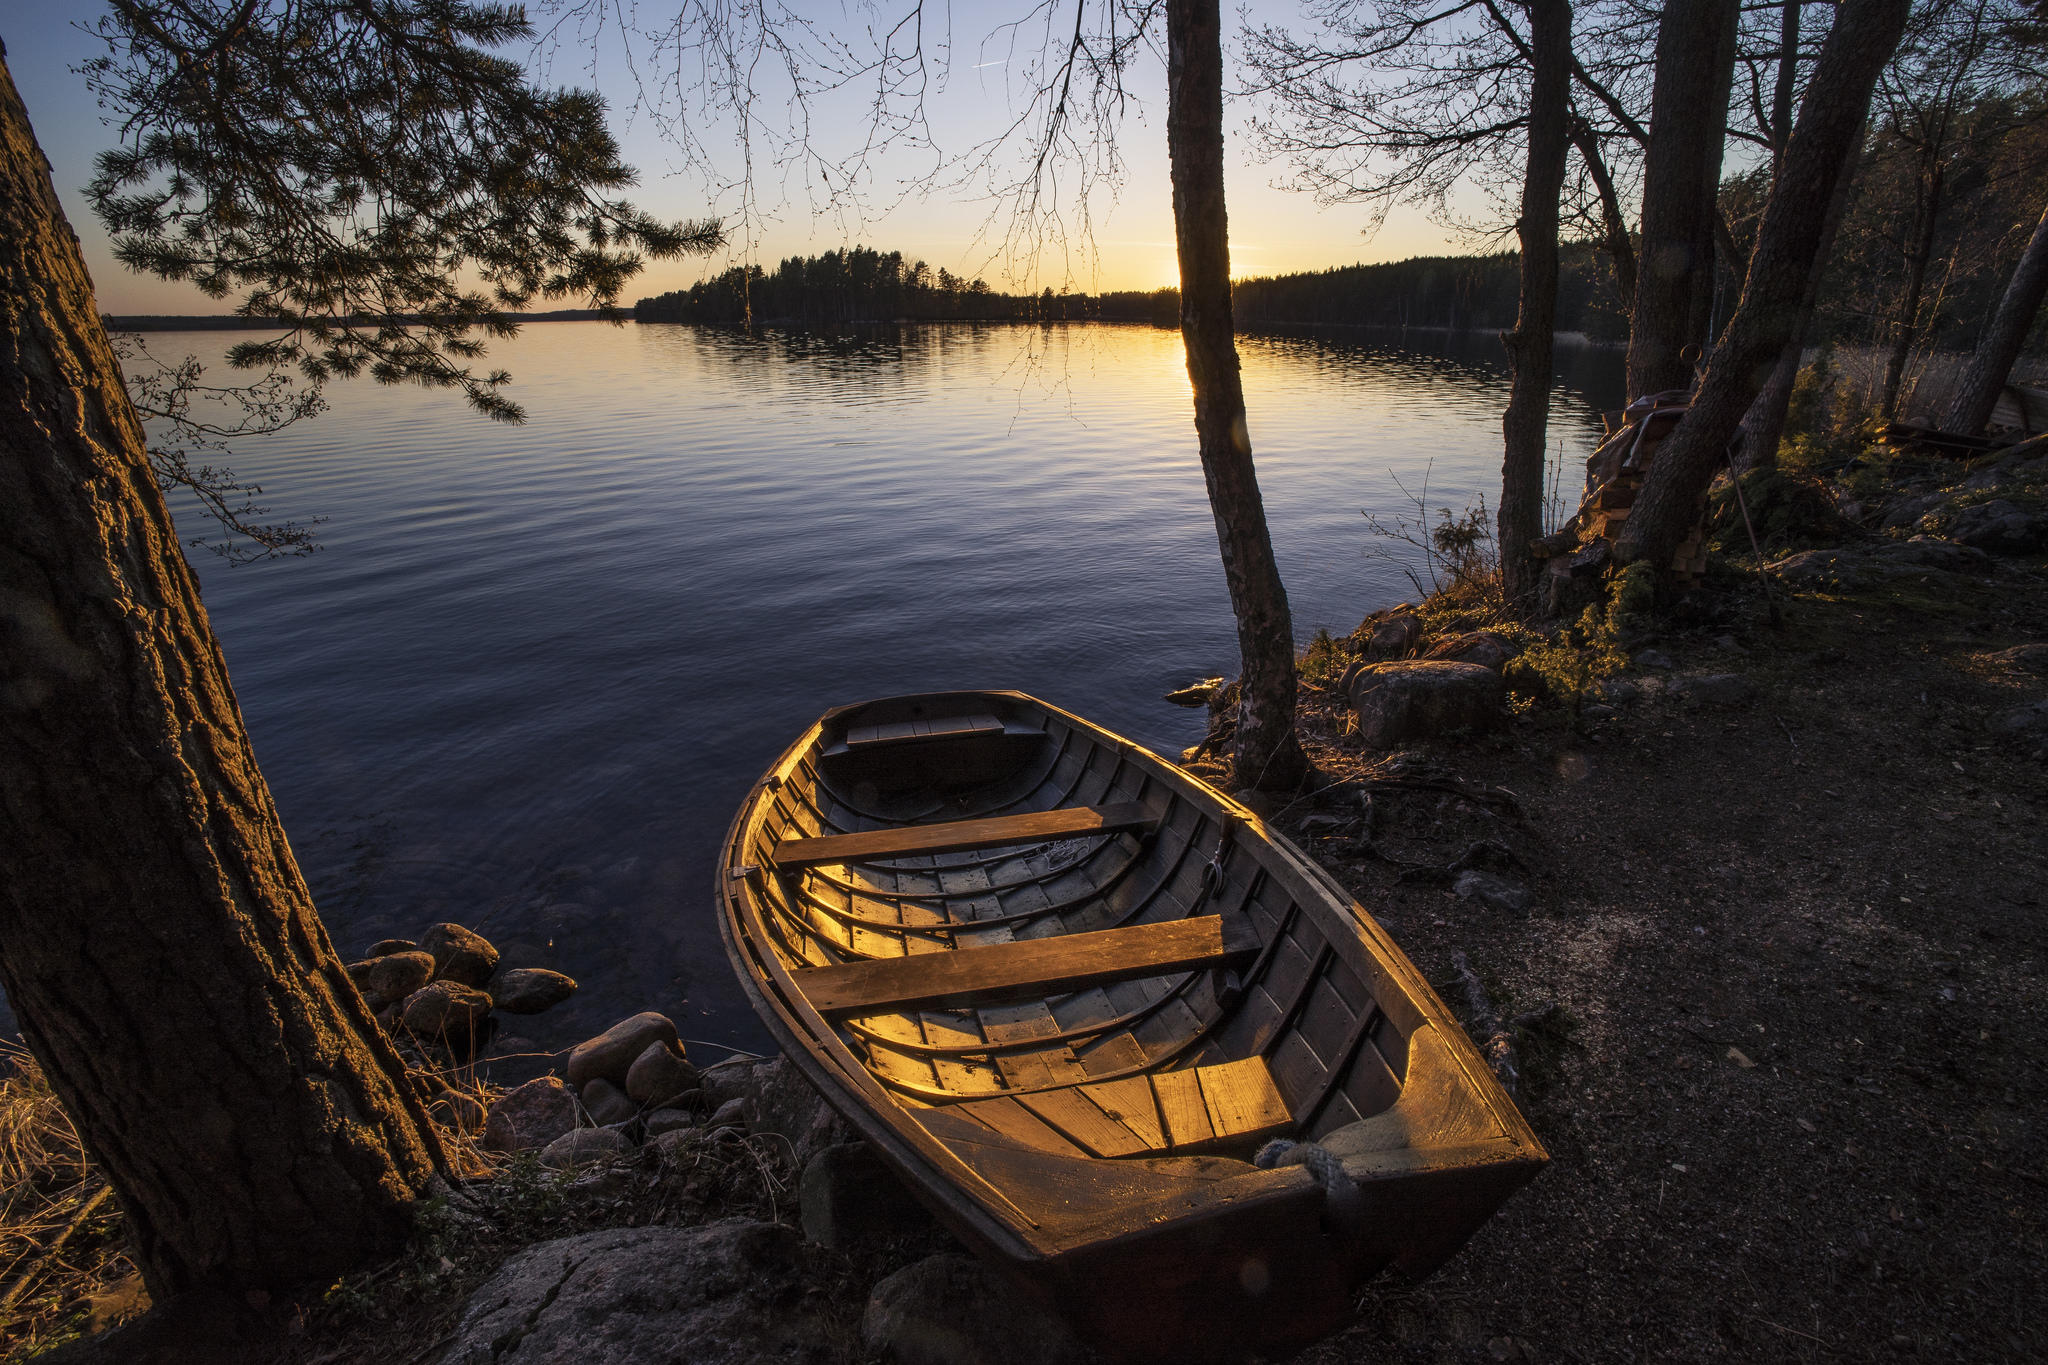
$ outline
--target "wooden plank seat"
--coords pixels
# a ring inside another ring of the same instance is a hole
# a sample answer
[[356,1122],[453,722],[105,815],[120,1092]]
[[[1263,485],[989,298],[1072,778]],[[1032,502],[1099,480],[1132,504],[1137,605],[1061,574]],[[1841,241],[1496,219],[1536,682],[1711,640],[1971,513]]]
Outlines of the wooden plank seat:
[[1208,915],[1097,931],[798,969],[791,975],[812,1006],[826,1016],[996,1004],[1074,992],[1113,982],[1211,968],[1231,968],[1248,964],[1261,948],[1254,932],[1243,918]]
[[888,828],[863,832],[781,840],[770,857],[780,867],[906,857],[1152,828],[1158,817],[1140,802],[1098,807],[1073,807],[1008,816]]
[[845,734],[844,743],[849,750],[925,739],[947,738],[980,733],[1002,732],[1005,727],[999,718],[989,713],[925,719],[915,719],[849,727]]
[[944,1112],[969,1118],[1008,1139],[1048,1151],[1114,1158],[1240,1150],[1292,1130],[1293,1120],[1262,1056],[1252,1056],[1238,1061],[1015,1095],[965,1101],[945,1107]]

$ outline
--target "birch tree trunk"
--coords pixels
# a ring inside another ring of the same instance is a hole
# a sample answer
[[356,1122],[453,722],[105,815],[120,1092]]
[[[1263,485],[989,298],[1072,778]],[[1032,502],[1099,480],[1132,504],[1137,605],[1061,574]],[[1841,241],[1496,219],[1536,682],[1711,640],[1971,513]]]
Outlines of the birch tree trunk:
[[1517,227],[1521,247],[1519,304],[1516,328],[1502,337],[1512,364],[1511,396],[1503,417],[1504,447],[1503,483],[1497,519],[1504,596],[1513,604],[1534,593],[1540,565],[1528,548],[1541,535],[1548,409],[1552,386],[1559,257],[1558,238],[1559,205],[1570,133],[1570,6],[1566,0],[1528,0],[1533,71],[1524,190]]
[[1302,780],[1308,766],[1294,731],[1296,684],[1291,616],[1269,535],[1253,461],[1233,329],[1223,168],[1222,61],[1218,0],[1168,0],[1169,92],[1167,123],[1181,287],[1181,320],[1200,455],[1238,634],[1242,663],[1241,692],[1232,763],[1239,786],[1290,790]]
[[0,610],[0,975],[27,1043],[121,1201],[147,1287],[159,1299],[199,1284],[272,1288],[329,1278],[401,1243],[415,1194],[443,1162],[437,1138],[393,1051],[343,970],[317,917],[253,755],[220,652],[146,456],[142,433],[102,327],[92,287],[13,82],[0,61]]

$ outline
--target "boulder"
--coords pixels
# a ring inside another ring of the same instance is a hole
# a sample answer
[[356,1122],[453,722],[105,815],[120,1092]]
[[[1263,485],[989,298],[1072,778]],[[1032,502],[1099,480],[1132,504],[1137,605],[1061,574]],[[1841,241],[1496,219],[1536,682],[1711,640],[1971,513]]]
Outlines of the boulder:
[[862,1338],[869,1348],[902,1365],[1085,1365],[1095,1359],[1065,1325],[978,1261],[960,1254],[940,1254],[912,1264],[883,1279],[873,1290],[862,1320]]
[[1746,704],[1755,698],[1757,691],[1755,684],[1744,675],[1728,673],[1703,675],[1673,679],[1667,691],[1690,706],[1709,707],[1731,707]]
[[707,1119],[704,1125],[708,1132],[726,1128],[744,1130],[750,1126],[755,1101],[747,1097],[739,1096],[724,1102]]
[[[643,1147],[665,1160],[678,1160],[704,1139],[706,1130],[696,1126],[667,1127],[654,1131],[651,1127]],[[668,1114],[673,1111],[659,1111],[660,1114]]]
[[1415,740],[1432,738],[1453,730],[1478,730],[1498,727],[1506,722],[1505,687],[1500,674],[1474,663],[1428,660],[1376,665],[1362,670],[1351,681],[1347,698],[1357,716],[1361,739],[1369,746],[1388,749]]
[[411,940],[394,938],[381,940],[370,947],[365,954],[365,958],[376,958],[417,948],[418,944]]
[[1520,652],[1506,638],[1493,631],[1479,630],[1450,636],[1440,640],[1425,651],[1422,657],[1426,659],[1475,663],[1498,672]]
[[622,1086],[634,1061],[655,1043],[679,1044],[677,1030],[670,1018],[655,1012],[644,1012],[619,1022],[601,1034],[575,1046],[568,1055],[564,1073],[570,1085],[580,1087],[591,1078],[601,1078]]
[[687,1061],[685,1051],[680,1045],[657,1042],[649,1045],[631,1065],[625,1079],[625,1094],[637,1103],[644,1105],[661,1105],[698,1086],[698,1076],[695,1068]]
[[698,1115],[686,1110],[671,1108],[656,1110],[646,1116],[643,1126],[643,1134],[649,1142],[662,1135],[671,1132],[684,1131],[701,1133],[702,1129]]
[[408,996],[401,1007],[400,1020],[403,1027],[421,1038],[463,1040],[469,1039],[488,1016],[492,1007],[491,997],[479,989],[452,981],[435,981]]
[[811,1240],[832,1250],[846,1251],[928,1231],[934,1226],[933,1218],[864,1142],[828,1145],[817,1152],[804,1167],[798,1196],[803,1233]]
[[1640,685],[1630,680],[1622,678],[1611,678],[1600,681],[1597,688],[1599,694],[1606,702],[1616,705],[1622,705],[1635,702],[1642,697],[1642,689]]
[[849,1140],[851,1134],[787,1058],[780,1056],[754,1066],[753,1109],[749,1131],[776,1135],[788,1141],[793,1161],[801,1167],[824,1147]]
[[601,1078],[593,1078],[583,1085],[580,1092],[583,1105],[594,1123],[601,1126],[623,1123],[637,1116],[640,1108],[613,1084]]
[[436,980],[449,981],[472,987],[481,987],[488,981],[498,962],[498,952],[486,939],[463,926],[451,923],[440,923],[432,926],[423,934],[420,947],[431,955],[435,964]]
[[1951,527],[1952,538],[1959,543],[1994,555],[2005,556],[2031,555],[2048,548],[2048,516],[2027,511],[2002,498],[1962,509]]
[[498,1009],[515,1014],[528,1015],[540,1013],[568,999],[577,990],[577,982],[563,973],[541,968],[520,968],[507,971],[492,985],[491,993]]
[[540,1244],[512,1256],[467,1302],[439,1365],[642,1365],[686,1361],[693,1365],[757,1365],[837,1359],[827,1295],[806,1292],[801,1271],[801,1243],[792,1229],[738,1218],[689,1229],[664,1226],[608,1229]]
[[1383,660],[1402,659],[1411,655],[1424,637],[1425,629],[1420,618],[1404,608],[1396,608],[1385,615],[1369,619],[1354,636],[1366,658]]
[[389,954],[376,955],[348,965],[346,970],[374,1012],[402,1001],[429,983],[435,970],[432,956],[420,951],[400,950]]
[[481,1144],[486,1150],[510,1152],[542,1148],[577,1126],[580,1117],[577,1099],[560,1078],[547,1075],[528,1082],[508,1092],[490,1107]]
[[1494,910],[1509,914],[1527,914],[1533,905],[1533,895],[1528,889],[1510,880],[1476,869],[1469,869],[1459,874],[1453,888],[1455,895],[1462,899],[1474,899]]
[[550,1142],[542,1151],[540,1157],[542,1164],[555,1169],[562,1169],[589,1162],[604,1160],[623,1155],[631,1150],[631,1145],[622,1133],[612,1128],[581,1128],[564,1134]]

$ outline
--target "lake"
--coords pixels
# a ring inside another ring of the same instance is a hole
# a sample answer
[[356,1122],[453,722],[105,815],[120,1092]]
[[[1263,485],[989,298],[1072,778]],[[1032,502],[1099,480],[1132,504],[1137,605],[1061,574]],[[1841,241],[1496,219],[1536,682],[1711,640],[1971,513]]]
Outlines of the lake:
[[[487,422],[450,393],[339,383],[322,418],[236,450],[236,470],[264,485],[276,516],[326,518],[314,556],[237,568],[192,551],[256,749],[324,918],[344,955],[449,918],[487,934],[512,966],[550,966],[580,979],[577,998],[516,1028],[535,1047],[559,1048],[642,1008],[665,1011],[699,1043],[759,1048],[767,1041],[734,983],[711,918],[716,847],[743,793],[773,757],[826,707],[889,693],[980,686],[1024,688],[1170,755],[1200,738],[1206,716],[1161,702],[1170,688],[1235,669],[1235,638],[1196,452],[1178,332],[1142,326],[944,324],[825,336],[727,333],[674,324],[542,323],[491,349],[530,416],[520,428]],[[1497,493],[1505,370],[1494,338],[1325,332],[1242,340],[1250,431],[1297,632],[1340,631],[1414,591],[1359,513],[1414,514],[1402,487],[1455,510]],[[1563,348],[1552,439],[1570,470],[1596,443],[1598,407],[1620,405],[1619,353]],[[220,357],[231,336],[152,335],[157,355]],[[181,529],[205,529],[196,507],[176,503]]]

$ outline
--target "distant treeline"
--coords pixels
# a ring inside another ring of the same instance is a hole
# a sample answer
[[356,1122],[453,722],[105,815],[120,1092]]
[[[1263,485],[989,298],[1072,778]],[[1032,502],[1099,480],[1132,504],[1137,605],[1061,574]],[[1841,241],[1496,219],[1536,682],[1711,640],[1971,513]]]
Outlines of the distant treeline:
[[[632,313],[637,321],[827,325],[874,321],[959,319],[1143,321],[1170,327],[1178,320],[1178,291],[1170,288],[1151,291],[1001,293],[979,279],[965,279],[894,253],[858,247],[817,256],[787,258],[771,273],[757,267],[736,267],[690,288],[638,301]],[[1237,320],[1241,326],[1323,323],[1464,330],[1500,330],[1512,325],[1516,311],[1517,256],[1504,253],[1472,257],[1431,257],[1240,281],[1234,291]],[[1625,337],[1627,324],[1604,260],[1588,245],[1569,246],[1561,280],[1560,327],[1605,339]]]

